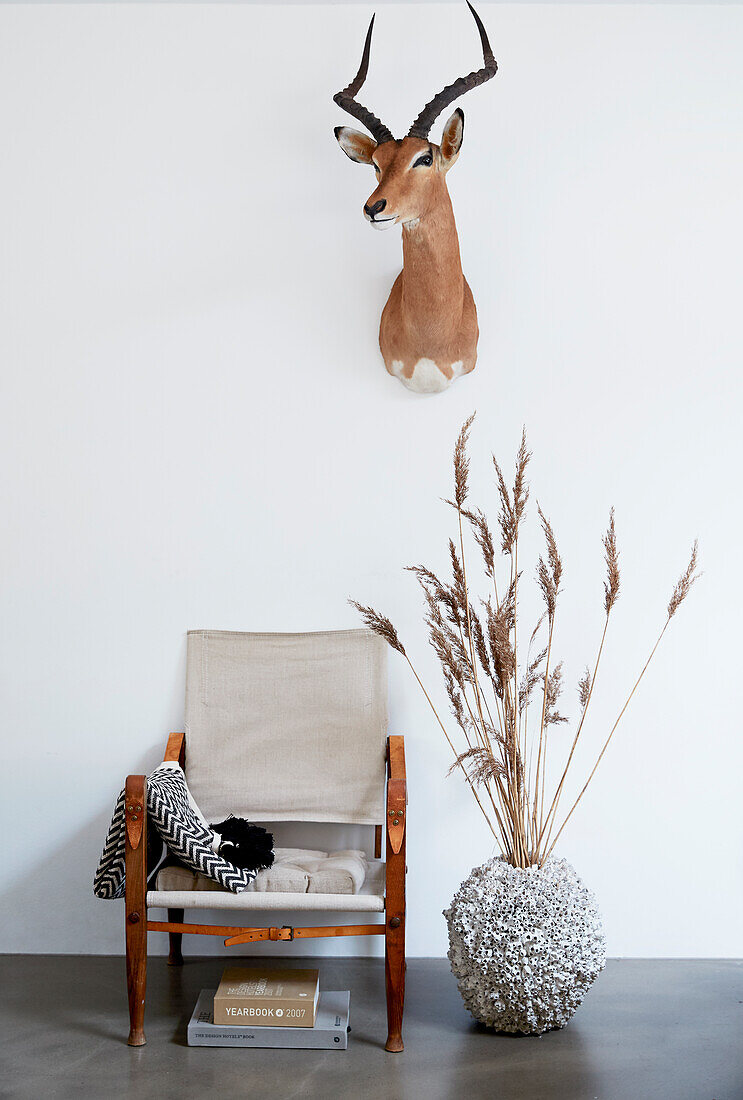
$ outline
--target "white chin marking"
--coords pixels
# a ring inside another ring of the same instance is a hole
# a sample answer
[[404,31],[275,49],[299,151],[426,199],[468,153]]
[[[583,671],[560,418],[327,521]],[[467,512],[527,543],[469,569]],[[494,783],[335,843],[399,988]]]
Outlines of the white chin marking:
[[405,387],[414,392],[423,394],[438,393],[446,389],[462,373],[463,361],[459,360],[451,364],[452,377],[448,378],[432,359],[426,358],[420,358],[417,363],[410,378],[403,376],[404,362],[399,360],[392,360],[392,371]]
[[398,218],[394,217],[383,220],[374,220],[367,218],[367,220],[374,229],[378,231],[383,231],[388,229],[395,224]]

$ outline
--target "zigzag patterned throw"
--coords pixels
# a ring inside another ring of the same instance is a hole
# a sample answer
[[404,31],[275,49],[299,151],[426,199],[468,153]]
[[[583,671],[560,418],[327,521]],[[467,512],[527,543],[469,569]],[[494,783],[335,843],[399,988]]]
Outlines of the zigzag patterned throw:
[[[180,861],[234,893],[242,892],[255,877],[255,872],[236,867],[214,852],[212,846],[214,834],[194,811],[183,771],[179,766],[170,762],[155,769],[147,779],[146,790],[147,815],[170,852]],[[123,897],[125,886],[125,793],[123,789],[118,797],[94,880],[94,895],[105,900]]]

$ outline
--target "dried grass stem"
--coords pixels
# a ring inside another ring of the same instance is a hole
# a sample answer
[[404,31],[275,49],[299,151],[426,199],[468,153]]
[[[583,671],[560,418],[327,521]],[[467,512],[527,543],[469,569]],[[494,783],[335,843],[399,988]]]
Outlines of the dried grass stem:
[[[390,620],[370,607],[350,600],[367,626],[404,657],[455,757],[449,772],[460,769],[505,859],[515,867],[543,866],[583,797],[671,621],[698,578],[696,541],[687,566],[671,593],[662,630],[604,742],[588,776],[555,833],[558,810],[591,703],[605,645],[611,613],[619,596],[621,586],[614,509],[602,540],[606,569],[603,597],[604,623],[592,671],[587,668],[578,685],[580,712],[562,771],[550,798],[547,794],[547,757],[557,728],[568,720],[557,709],[563,681],[563,662],[554,660],[554,628],[564,570],[552,524],[538,505],[537,509],[546,549],[538,561],[536,578],[545,608],[530,636],[524,660],[520,654],[519,610],[520,606],[519,535],[529,497],[526,474],[531,455],[524,430],[517,453],[513,483],[510,487],[494,456],[501,551],[508,559],[508,585],[499,590],[494,542],[486,516],[479,508],[468,507],[470,463],[468,448],[474,414],[461,426],[453,455],[454,498],[446,502],[457,511],[457,543],[449,542],[450,581],[442,580],[425,565],[411,567],[424,593],[429,641],[439,661],[458,735],[451,735]],[[485,577],[492,582],[492,595],[474,604],[471,598],[463,518],[480,553]],[[533,689],[542,682],[538,726],[530,719],[529,702]],[[534,659],[530,649],[546,618],[548,627],[547,644]],[[493,711],[487,698],[492,691]]]

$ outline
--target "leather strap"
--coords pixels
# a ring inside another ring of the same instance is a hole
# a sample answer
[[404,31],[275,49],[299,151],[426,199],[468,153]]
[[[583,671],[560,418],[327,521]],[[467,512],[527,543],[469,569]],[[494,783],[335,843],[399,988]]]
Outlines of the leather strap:
[[131,848],[136,850],[141,842],[145,817],[145,776],[128,776],[125,791],[125,823],[127,839]]
[[405,831],[406,805],[406,781],[402,779],[389,779],[387,785],[387,830],[392,850],[396,855],[400,852]]
[[225,946],[230,946],[266,940],[276,941],[309,938],[385,934],[385,924],[374,924],[358,926],[326,926],[299,928],[284,926],[280,928],[261,928],[247,929],[239,934],[225,939]]

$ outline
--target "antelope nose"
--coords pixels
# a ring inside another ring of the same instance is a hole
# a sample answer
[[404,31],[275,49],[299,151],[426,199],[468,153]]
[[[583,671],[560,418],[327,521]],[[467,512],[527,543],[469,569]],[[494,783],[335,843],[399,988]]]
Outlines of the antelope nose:
[[364,211],[368,218],[373,219],[386,207],[386,200],[380,199],[375,202],[371,207],[365,204]]

